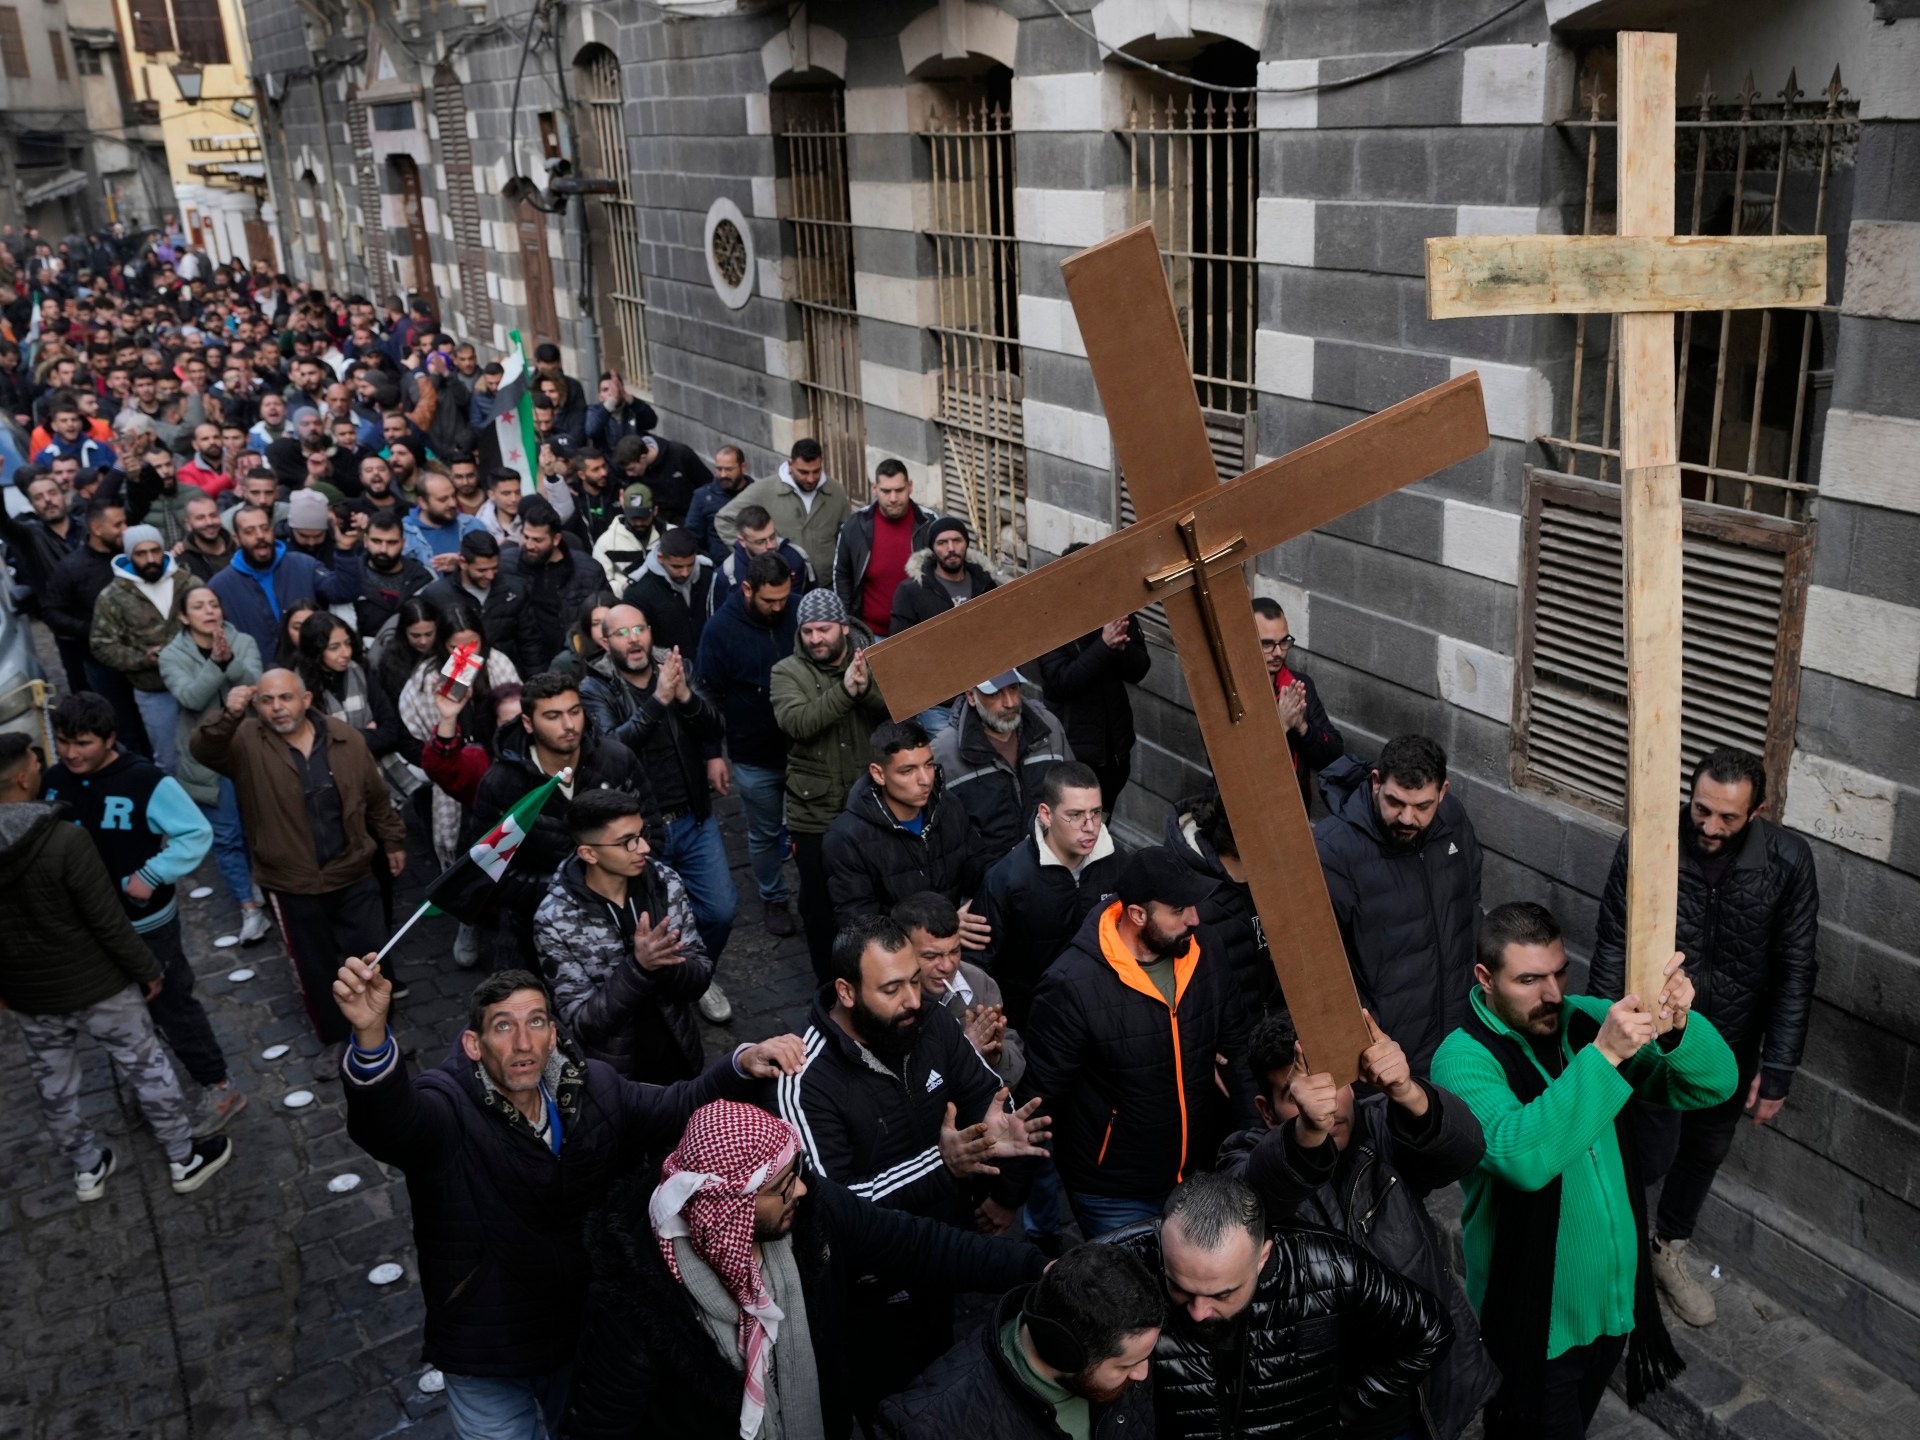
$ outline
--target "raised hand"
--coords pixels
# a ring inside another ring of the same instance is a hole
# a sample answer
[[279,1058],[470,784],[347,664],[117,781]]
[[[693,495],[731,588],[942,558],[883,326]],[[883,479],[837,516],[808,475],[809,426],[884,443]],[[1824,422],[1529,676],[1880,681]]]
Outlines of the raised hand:
[[1296,1141],[1304,1148],[1316,1148],[1330,1137],[1337,1117],[1338,1086],[1329,1072],[1310,1073],[1303,1049],[1296,1041],[1295,1060],[1287,1090],[1299,1113],[1294,1123]]
[[1306,708],[1305,687],[1301,682],[1296,681],[1279,692],[1278,700],[1279,713],[1284,727],[1296,733],[1304,733],[1306,728]]
[[1100,634],[1101,641],[1109,648],[1116,649],[1125,648],[1130,641],[1130,617],[1123,617],[1117,620],[1110,621],[1103,625]]
[[226,663],[232,660],[233,652],[223,624],[213,635],[209,654],[214,663]]
[[991,1062],[999,1057],[1006,1028],[1006,1022],[1000,1005],[982,1005],[969,1008],[966,1013],[965,1032],[967,1039],[978,1054]]
[[1656,1006],[1657,1016],[1656,1034],[1664,1034],[1671,1030],[1684,1030],[1688,1015],[1694,1003],[1695,993],[1693,983],[1683,968],[1685,955],[1677,951],[1662,971],[1666,981]]
[[1003,1086],[992,1099],[982,1123],[992,1144],[991,1154],[996,1158],[1045,1155],[1044,1143],[1051,1135],[1051,1118],[1035,1114],[1043,1100],[1037,1096],[1016,1110],[1008,1110],[1009,1089]]
[[1381,1030],[1369,1012],[1363,1008],[1363,1018],[1373,1042],[1360,1056],[1359,1077],[1387,1095],[1390,1101],[1418,1116],[1426,1113],[1428,1102],[1427,1092],[1411,1076],[1410,1066],[1401,1047]]
[[237,716],[243,715],[251,704],[254,694],[254,687],[249,685],[238,685],[229,691],[224,703],[228,713]]
[[948,1102],[938,1140],[943,1162],[949,1172],[958,1179],[976,1175],[996,1175],[1000,1172],[987,1161],[995,1146],[984,1122],[970,1126],[963,1130],[956,1128],[957,1111],[954,1103]]
[[1657,1036],[1657,1023],[1655,1015],[1645,1010],[1637,994],[1628,994],[1610,1007],[1593,1045],[1617,1068]]
[[871,675],[866,659],[864,649],[856,649],[843,677],[843,685],[850,696],[857,697],[865,693],[871,685]]
[[363,1050],[376,1050],[384,1043],[392,995],[392,984],[379,972],[377,954],[368,954],[359,958],[348,957],[340,968],[332,987],[335,1001],[355,1032],[355,1040]]
[[471,690],[456,696],[443,693],[436,686],[429,692],[439,718],[436,733],[451,739],[457,732],[458,718],[471,697]]
[[685,683],[685,666],[679,651],[676,646],[660,664],[655,690],[656,696],[663,704],[689,698]]
[[975,951],[984,950],[992,941],[992,927],[984,918],[972,912],[970,901],[958,907],[959,933],[963,949]]
[[740,1049],[735,1058],[736,1065],[749,1076],[760,1079],[773,1079],[783,1075],[796,1075],[806,1066],[804,1042],[797,1036],[786,1033]]
[[643,912],[638,919],[634,940],[634,960],[644,972],[650,972],[669,966],[684,964],[684,957],[681,951],[679,932],[663,919],[656,927]]

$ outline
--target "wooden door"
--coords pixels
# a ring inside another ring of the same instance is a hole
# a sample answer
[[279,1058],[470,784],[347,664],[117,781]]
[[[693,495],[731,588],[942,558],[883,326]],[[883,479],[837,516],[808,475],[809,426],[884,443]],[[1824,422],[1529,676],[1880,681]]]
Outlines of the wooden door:
[[411,156],[397,155],[390,159],[399,179],[405,225],[408,233],[411,259],[411,294],[427,300],[436,316],[441,314],[432,274],[432,253],[425,219],[422,186],[418,168]]
[[547,246],[546,215],[522,199],[517,211],[517,229],[526,296],[525,329],[522,339],[528,353],[539,343],[560,343],[552,266]]
[[243,223],[250,261],[264,261],[277,273],[280,267],[269,227],[262,220],[247,218]]

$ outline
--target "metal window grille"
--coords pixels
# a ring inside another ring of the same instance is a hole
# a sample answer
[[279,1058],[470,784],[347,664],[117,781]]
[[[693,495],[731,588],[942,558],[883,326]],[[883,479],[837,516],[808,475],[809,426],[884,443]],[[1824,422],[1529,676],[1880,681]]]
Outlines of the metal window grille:
[[491,334],[493,323],[477,195],[474,186],[471,142],[467,132],[467,108],[459,79],[451,70],[443,69],[434,77],[433,96],[446,189],[446,202],[455,242],[460,302],[465,322],[463,333],[483,339]]
[[1248,414],[1254,407],[1254,332],[1256,327],[1255,202],[1258,195],[1257,130],[1250,97],[1187,93],[1181,96],[1151,97],[1130,106],[1125,136],[1129,149],[1130,223],[1151,222],[1164,259],[1202,408],[1230,414]]
[[[1529,467],[1523,535],[1523,596],[1518,667],[1527,680],[1515,698],[1513,780],[1623,820],[1627,770],[1627,687],[1621,582],[1622,551],[1618,487],[1592,478],[1567,476]],[[1677,798],[1699,756],[1719,745],[1736,746],[1764,756],[1770,798],[1783,794],[1799,686],[1798,649],[1812,550],[1811,526],[1688,500],[1683,512],[1683,772],[1674,777]]]
[[[1213,411],[1203,411],[1210,448],[1219,477],[1234,478],[1248,468],[1247,460],[1257,453],[1255,417],[1253,413],[1236,415]],[[1114,511],[1120,528],[1132,524],[1138,518],[1136,507],[1117,460],[1114,466]],[[1163,604],[1156,602],[1139,612],[1144,628],[1171,644],[1171,634]]]
[[779,130],[786,183],[783,217],[790,228],[794,257],[792,295],[801,320],[804,368],[799,383],[808,403],[812,433],[823,449],[827,469],[857,501],[866,497],[864,410],[860,387],[858,320],[854,302],[853,261],[843,91],[836,89],[775,92],[781,111]]
[[[329,289],[334,288],[331,269],[330,245],[326,219],[322,207],[321,193],[315,174],[310,170],[302,174],[300,181],[313,215],[315,239],[315,252],[319,260],[323,285]],[[282,139],[284,149],[284,129]]]
[[932,221],[937,303],[936,335],[940,350],[939,422],[942,440],[943,511],[964,516],[998,566],[1018,571],[1027,568],[1026,473],[1018,319],[1019,271],[1013,220],[1014,138],[1007,106],[981,98],[932,111],[925,138],[930,146]]
[[381,210],[379,171],[372,152],[367,104],[354,99],[348,106],[349,135],[354,158],[355,186],[362,223],[361,246],[369,272],[371,286],[376,293],[371,297],[377,306],[393,283]]
[[[1690,498],[1788,518],[1804,517],[1816,488],[1812,459],[1832,380],[1826,361],[1838,306],[1805,310],[1687,313],[1680,316],[1676,398],[1684,492]],[[1858,100],[1849,99],[1837,68],[1824,92],[1809,101],[1793,74],[1772,100],[1764,100],[1751,75],[1732,103],[1719,103],[1708,78],[1676,130],[1679,209],[1688,234],[1834,234],[1844,247],[1844,222],[1829,215],[1833,175],[1853,165],[1859,135]],[[1578,473],[1586,456],[1602,481],[1617,474],[1617,320],[1576,320],[1571,410],[1566,434],[1542,438],[1569,472]],[[1583,234],[1613,233],[1615,225],[1613,97],[1596,78],[1582,89],[1587,117],[1566,127],[1585,131],[1587,170]]]
[[633,198],[622,81],[618,56],[604,47],[595,47],[580,64],[581,94],[588,114],[595,176],[615,181],[616,192],[591,198],[590,215],[597,221],[594,251],[605,263],[602,273],[602,332],[607,368],[619,371],[633,390],[646,391],[652,382],[647,337],[639,211]]
[[[1812,462],[1832,374],[1825,366],[1837,306],[1820,311],[1684,313],[1677,328],[1676,405],[1685,514],[1683,774],[1706,749],[1725,742],[1763,754],[1776,807],[1784,793],[1793,729],[1815,482]],[[1581,317],[1575,326],[1570,409],[1565,434],[1540,438],[1569,473],[1529,469],[1512,753],[1513,780],[1622,817],[1625,793],[1625,684],[1618,507],[1617,324]],[[1857,112],[1836,71],[1823,96],[1807,105],[1793,77],[1770,103],[1750,78],[1732,104],[1718,105],[1708,80],[1676,136],[1680,216],[1689,234],[1826,233],[1846,223],[1830,213],[1834,174],[1852,165],[1858,134]],[[1614,232],[1612,96],[1595,80],[1583,89],[1587,159],[1583,234]]]

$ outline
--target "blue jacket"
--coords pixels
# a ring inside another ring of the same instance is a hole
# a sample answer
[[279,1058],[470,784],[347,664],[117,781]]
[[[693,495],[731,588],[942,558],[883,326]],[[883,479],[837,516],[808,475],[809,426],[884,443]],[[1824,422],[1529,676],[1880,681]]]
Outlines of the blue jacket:
[[790,603],[771,628],[748,617],[744,597],[736,589],[721,605],[702,631],[695,671],[724,718],[727,756],[735,762],[777,770],[785,768],[788,740],[776,723],[770,699],[770,677],[774,665],[794,652],[797,627],[796,607]]
[[[702,485],[693,493],[683,525],[698,541],[704,554],[718,567],[728,556],[730,548],[717,532],[714,522],[716,513],[737,495],[738,491],[728,492],[716,479]],[[752,480],[743,480],[742,488]]]
[[[436,552],[420,511],[416,508],[407,512],[402,519],[406,555],[430,567]],[[459,513],[456,518],[454,542],[445,553],[457,553],[459,541],[471,533],[486,529],[485,525],[477,516]]]
[[83,435],[75,441],[68,441],[56,436],[33,457],[35,465],[45,468],[57,459],[71,458],[78,459],[82,468],[106,467],[115,469],[118,457],[112,446]]
[[276,542],[273,560],[264,572],[255,570],[243,554],[237,552],[227,568],[216,573],[210,583],[221,601],[226,619],[254,640],[269,667],[278,651],[280,622],[286,608],[295,601],[312,598],[325,605],[353,602],[362,588],[362,559],[357,551],[336,553],[336,568],[328,569],[310,557],[289,550],[285,542]]
[[[44,777],[42,799],[61,802],[71,808],[74,823],[88,831],[120,893],[135,931],[145,934],[167,923],[176,913],[175,883],[191,874],[208,853],[212,842],[212,824],[178,781],[145,759],[120,751],[100,771],[76,777],[62,764],[50,768]],[[127,881],[137,874],[153,891],[146,901],[137,901],[126,893]]]

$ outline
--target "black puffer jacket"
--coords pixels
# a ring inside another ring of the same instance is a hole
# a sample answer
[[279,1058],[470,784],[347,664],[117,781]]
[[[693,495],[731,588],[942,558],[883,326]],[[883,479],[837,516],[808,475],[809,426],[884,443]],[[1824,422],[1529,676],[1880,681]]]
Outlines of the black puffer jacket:
[[[1287,1440],[1334,1440],[1343,1434],[1341,1408],[1363,1424],[1414,1391],[1445,1349],[1452,1333],[1441,1304],[1422,1287],[1394,1273],[1344,1236],[1306,1226],[1270,1232],[1273,1249],[1243,1319],[1245,1342],[1237,1349],[1218,1350],[1182,1338],[1178,1315],[1163,1329],[1153,1357],[1156,1433],[1191,1440],[1283,1437]],[[1101,1241],[1131,1250],[1157,1274],[1163,1273],[1158,1224],[1151,1221],[1119,1230]],[[1235,1375],[1219,1374],[1221,1358],[1238,1359]]]
[[[1060,1440],[1062,1433],[1050,1406],[1021,1382],[1000,1348],[1000,1331],[1021,1309],[1028,1290],[1024,1287],[1004,1295],[992,1319],[930,1366],[909,1389],[883,1403],[875,1433],[883,1440]],[[1153,1435],[1153,1378],[1128,1386],[1112,1404],[1090,1404],[1090,1440],[1149,1440]]]
[[606,586],[606,573],[586,548],[563,534],[554,539],[563,552],[537,564],[527,560],[519,544],[504,545],[494,586],[508,585],[525,597],[509,645],[509,653],[523,677],[541,673],[549,659],[563,647],[567,629],[590,596]]
[[1356,1101],[1352,1135],[1344,1151],[1329,1142],[1308,1150],[1295,1143],[1293,1124],[1242,1131],[1222,1146],[1219,1169],[1247,1181],[1261,1196],[1271,1220],[1291,1217],[1347,1236],[1388,1269],[1444,1300],[1455,1343],[1414,1394],[1395,1406],[1382,1406],[1365,1422],[1349,1413],[1347,1435],[1393,1436],[1425,1429],[1439,1440],[1457,1440],[1500,1384],[1499,1372],[1481,1342],[1477,1318],[1447,1260],[1447,1251],[1425,1207],[1424,1197],[1470,1174],[1486,1151],[1480,1124],[1462,1100],[1422,1079],[1430,1103],[1427,1115],[1417,1119],[1376,1092]]
[[131,925],[114,879],[109,874],[92,837],[75,822],[68,806],[32,802],[0,806],[0,931],[10,942],[0,949],[0,999],[7,1007],[34,1015],[69,1014],[110,998],[130,986],[160,979],[161,967]]
[[[1027,1086],[1043,1097],[1054,1124],[1053,1159],[1067,1191],[1158,1201],[1191,1170],[1208,1168],[1226,1134],[1254,1123],[1255,1113],[1245,1059],[1248,1018],[1224,962],[1203,948],[1172,1010],[1132,957],[1119,964],[1103,953],[1102,917],[1119,909],[1118,901],[1090,913],[1068,948],[1040,978],[1025,1029],[1028,1052]],[[1228,1094],[1216,1083],[1216,1054],[1226,1059],[1218,1075]]]
[[[719,1353],[688,1290],[672,1277],[648,1220],[647,1204],[658,1167],[650,1164],[615,1189],[606,1207],[590,1220],[586,1236],[595,1271],[561,1431],[562,1440],[735,1440],[739,1432],[743,1372]],[[866,1203],[840,1186],[807,1172],[807,1193],[796,1208],[792,1242],[818,1378],[824,1432],[835,1440],[851,1433],[853,1410],[847,1358],[863,1350],[848,1313],[856,1285],[869,1275],[888,1288],[925,1286],[949,1291],[999,1292],[1036,1279],[1046,1261],[1026,1243],[995,1239]]]
[[564,1040],[548,1070],[565,1137],[556,1155],[455,1043],[442,1064],[413,1080],[401,1060],[372,1085],[345,1083],[348,1134],[366,1153],[406,1175],[426,1315],[424,1357],[430,1364],[466,1377],[526,1377],[550,1374],[572,1361],[590,1272],[582,1224],[617,1176],[677,1143],[693,1110],[718,1098],[752,1103],[765,1097],[765,1084],[739,1076],[727,1056],[697,1078],[666,1089],[627,1081],[601,1062],[585,1060]]
[[[896,636],[912,626],[952,609],[955,602],[935,577],[936,570],[930,549],[916,549],[908,559],[905,577],[895,592],[888,636]],[[998,580],[988,567],[986,554],[969,547],[964,572],[968,579],[969,599],[977,597],[997,587]]]
[[988,948],[974,959],[999,983],[1007,1017],[1012,1028],[1023,1030],[1040,977],[1078,933],[1087,916],[1116,890],[1122,854],[1103,825],[1096,846],[1076,876],[1041,841],[1036,821],[1025,839],[989,868],[976,898],[975,910],[993,929]]
[[[1685,968],[1696,988],[1695,1006],[1734,1048],[1761,1036],[1761,1084],[1764,1098],[1785,1098],[1804,1048],[1817,970],[1818,884],[1810,847],[1799,837],[1759,817],[1751,822],[1718,886],[1710,889],[1686,837],[1688,818],[1682,812],[1675,947],[1687,957]],[[1622,834],[1602,897],[1588,993],[1613,1000],[1622,996],[1625,976],[1624,939],[1626,909],[1627,837]]]
[[906,897],[927,890],[938,891],[957,904],[973,896],[988,861],[967,813],[936,784],[925,809],[923,831],[917,835],[897,823],[870,777],[864,775],[854,783],[844,811],[829,825],[823,840],[823,859],[837,926],[886,911]]
[[481,602],[464,588],[455,574],[435,578],[418,593],[443,616],[462,608],[479,610],[486,649],[502,651],[515,661],[516,667],[524,680],[546,669],[545,656],[538,657],[532,669],[525,668],[521,662],[532,657],[530,646],[522,640],[522,616],[526,606],[527,584],[521,579],[498,574]]
[[653,680],[644,694],[622,678],[611,655],[603,654],[590,663],[579,690],[591,733],[625,747],[637,757],[644,756],[653,727],[668,725],[691,811],[703,823],[712,810],[705,759],[716,754],[725,728],[719,712],[687,661],[686,672],[689,698],[663,706],[655,697],[660,665],[669,654],[655,648]]
[[1194,824],[1193,813],[1207,797],[1201,794],[1178,801],[1165,821],[1162,843],[1216,887],[1198,905],[1203,943],[1226,958],[1244,997],[1257,1015],[1286,1008],[1271,956],[1262,919],[1254,905],[1248,885],[1231,879],[1215,850]]
[[1036,662],[1046,701],[1060,719],[1075,758],[1088,765],[1107,766],[1130,761],[1136,737],[1128,685],[1142,683],[1149,671],[1152,659],[1137,616],[1129,617],[1129,642],[1119,650],[1104,644],[1099,629],[1046,653]]
[[1029,699],[1024,703],[1015,765],[1009,765],[990,742],[977,710],[970,704],[959,705],[955,722],[933,739],[933,757],[939,765],[945,792],[967,809],[988,856],[996,860],[1017,845],[1030,828],[1043,793],[1045,775],[1054,765],[1074,759],[1058,720],[1038,702]]
[[1414,1074],[1425,1075],[1442,1040],[1465,1019],[1481,913],[1481,851],[1464,807],[1452,794],[1445,796],[1417,849],[1391,850],[1380,820],[1370,781],[1371,765],[1347,756],[1322,773],[1323,794],[1332,813],[1314,826],[1314,836],[1329,893],[1362,1003],[1369,1008],[1383,1030],[1400,1042]]

